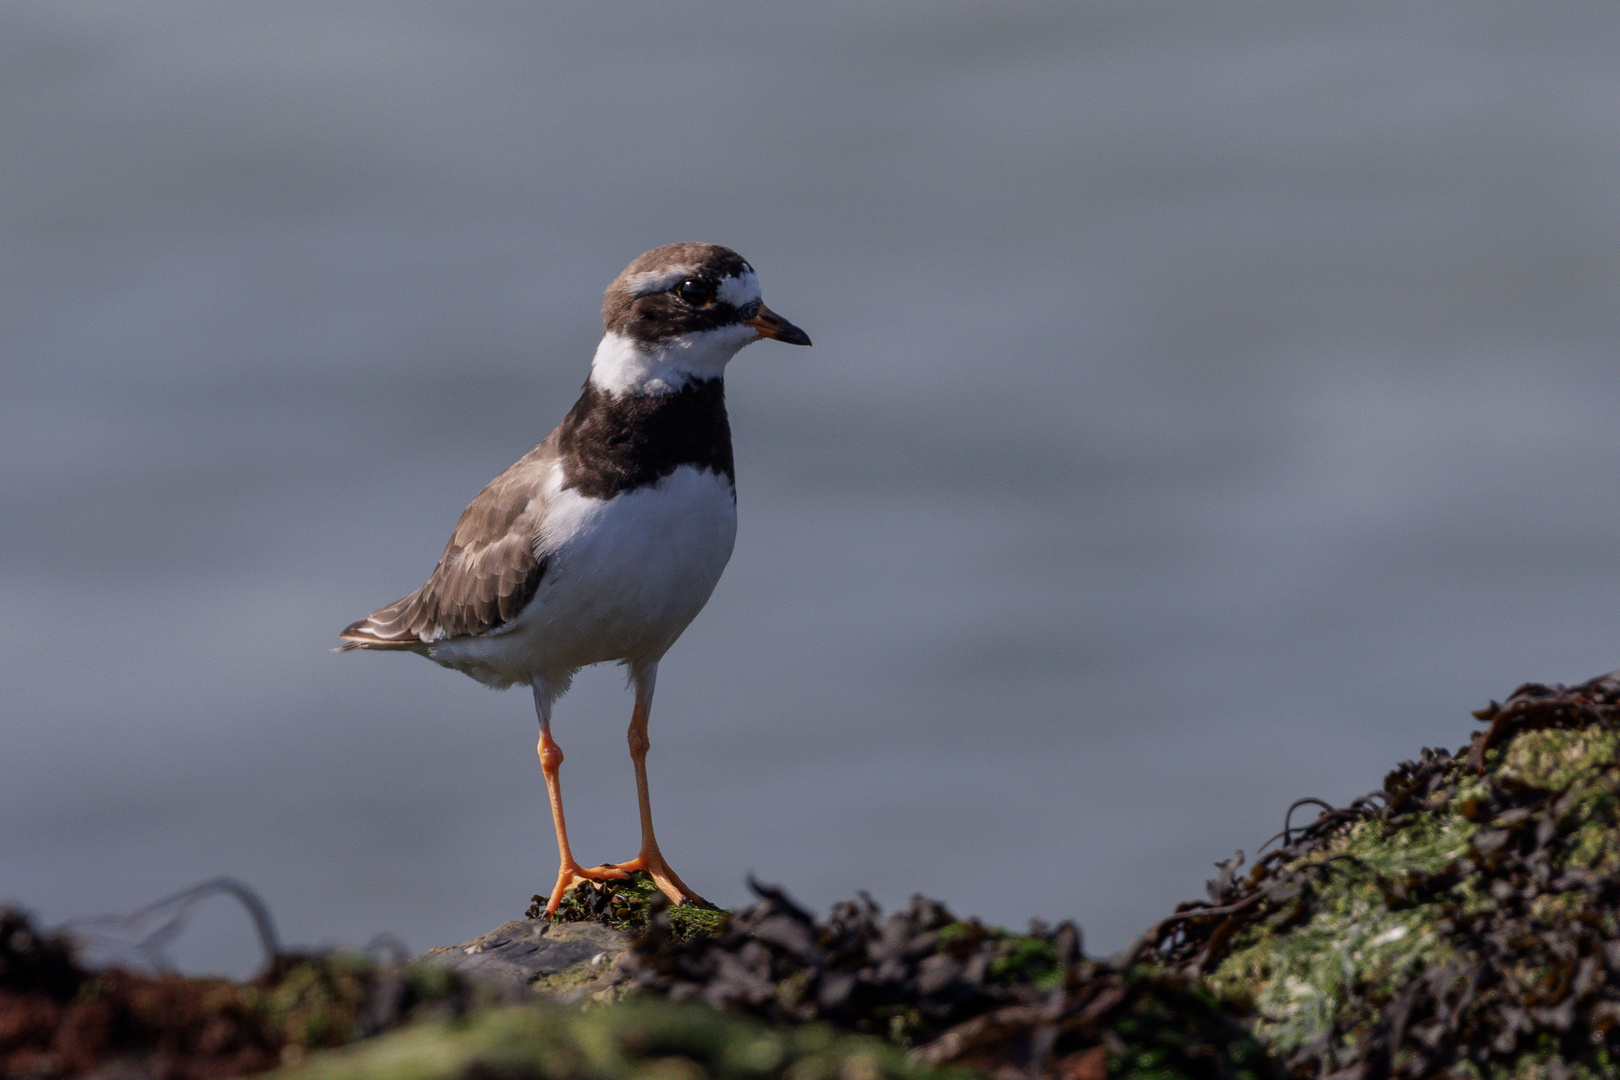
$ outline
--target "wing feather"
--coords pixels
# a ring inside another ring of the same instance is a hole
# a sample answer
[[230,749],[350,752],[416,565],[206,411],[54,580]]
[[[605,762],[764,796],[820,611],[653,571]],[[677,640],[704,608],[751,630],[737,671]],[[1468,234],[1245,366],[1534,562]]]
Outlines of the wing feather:
[[423,587],[342,630],[343,648],[414,649],[451,637],[491,633],[515,618],[536,595],[547,565],[534,551],[544,513],[542,482],[555,453],[544,443],[488,484],[463,512],[431,576]]

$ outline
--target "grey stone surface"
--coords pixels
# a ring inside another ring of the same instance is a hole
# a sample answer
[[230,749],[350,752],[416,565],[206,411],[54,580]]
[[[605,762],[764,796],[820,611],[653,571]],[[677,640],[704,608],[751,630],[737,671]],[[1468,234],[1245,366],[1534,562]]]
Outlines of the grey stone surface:
[[611,986],[619,973],[614,961],[627,950],[631,938],[622,932],[592,923],[551,924],[541,919],[515,920],[460,945],[431,949],[420,958],[447,965],[469,978],[491,985],[514,997],[536,992],[557,996],[576,997]]

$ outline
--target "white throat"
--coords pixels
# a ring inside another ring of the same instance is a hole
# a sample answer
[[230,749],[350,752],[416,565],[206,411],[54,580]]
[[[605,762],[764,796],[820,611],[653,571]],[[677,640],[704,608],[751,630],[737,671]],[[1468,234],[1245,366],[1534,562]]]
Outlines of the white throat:
[[599,389],[618,396],[674,393],[689,382],[722,377],[727,364],[741,348],[760,338],[757,329],[739,324],[648,343],[639,342],[613,332],[605,334],[593,358],[589,382]]

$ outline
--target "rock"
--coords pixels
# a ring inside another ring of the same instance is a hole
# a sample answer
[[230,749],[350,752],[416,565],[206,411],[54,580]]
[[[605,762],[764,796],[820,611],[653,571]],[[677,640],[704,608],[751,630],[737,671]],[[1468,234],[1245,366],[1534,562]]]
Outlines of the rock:
[[1246,1014],[1252,1028],[1295,1077],[1615,1077],[1620,1056],[1620,981],[1610,977],[1611,958],[1620,952],[1620,673],[1569,688],[1529,684],[1474,715],[1491,726],[1456,754],[1431,749],[1390,773],[1383,789],[1340,809],[1307,799],[1324,811],[1312,823],[1285,825],[1280,845],[1239,875],[1240,856],[1226,865],[1208,900],[1184,904],[1143,938],[1134,957],[1194,978]]
[[609,993],[624,977],[615,961],[629,949],[631,939],[627,933],[598,924],[581,922],[552,925],[543,919],[514,920],[459,945],[432,949],[417,958],[444,966],[475,983],[488,987],[509,1001],[529,1000],[535,993],[567,1003]]

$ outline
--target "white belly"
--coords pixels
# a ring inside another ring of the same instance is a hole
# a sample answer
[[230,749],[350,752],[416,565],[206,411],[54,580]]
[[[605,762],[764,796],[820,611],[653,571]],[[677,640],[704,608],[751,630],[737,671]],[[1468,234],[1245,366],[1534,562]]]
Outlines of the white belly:
[[540,677],[562,689],[577,669],[603,661],[655,662],[675,641],[708,600],[733,550],[736,528],[735,496],[729,478],[685,465],[657,483],[602,501],[559,489],[560,477],[547,490],[545,524],[537,548],[548,564],[536,595],[514,621],[492,635],[447,640],[431,648],[428,656],[492,685],[504,686]]

